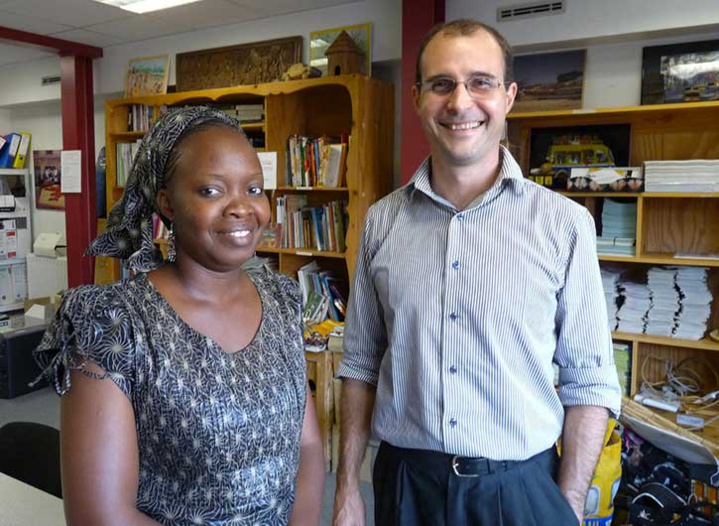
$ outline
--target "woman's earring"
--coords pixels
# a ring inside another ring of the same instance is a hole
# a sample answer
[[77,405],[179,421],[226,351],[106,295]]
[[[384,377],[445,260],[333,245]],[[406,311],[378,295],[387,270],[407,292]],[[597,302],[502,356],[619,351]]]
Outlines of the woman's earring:
[[167,261],[172,262],[176,260],[175,238],[173,224],[170,224],[168,232],[167,243]]

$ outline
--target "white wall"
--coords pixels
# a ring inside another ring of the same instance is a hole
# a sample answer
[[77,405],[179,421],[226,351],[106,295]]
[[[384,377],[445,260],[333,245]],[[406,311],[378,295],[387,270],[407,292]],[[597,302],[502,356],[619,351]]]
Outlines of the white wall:
[[[104,48],[104,57],[93,62],[95,93],[100,94],[123,92],[128,60],[134,57],[168,53],[171,59],[169,84],[175,84],[174,58],[176,53],[238,44],[296,35],[304,36],[303,61],[308,62],[308,43],[310,31],[366,22],[372,22],[372,61],[398,60],[401,52],[401,0],[365,0],[333,7],[295,13],[277,17],[189,32],[126,44]],[[59,85],[41,87],[40,80],[42,76],[60,74],[59,61],[53,57],[5,66],[0,82],[0,107],[25,103],[52,100],[60,97]]]
[[0,109],[0,134],[4,135],[11,131],[10,116],[10,111],[6,109]]
[[691,10],[680,2],[667,0],[565,0],[566,12],[558,15],[532,17],[505,22],[497,22],[496,14],[497,8],[526,3],[513,0],[486,0],[479,2],[472,0],[447,0],[446,19],[474,18],[492,25],[504,35],[518,54],[545,52],[563,49],[587,49],[583,100],[583,109],[640,105],[641,88],[642,48],[673,43],[719,39],[719,7],[716,0],[699,0],[691,3]]
[[616,42],[630,38],[649,39],[668,35],[656,34],[671,31],[678,37],[691,33],[716,31],[719,26],[719,7],[716,0],[693,0],[688,3],[672,0],[565,0],[566,11],[561,15],[534,17],[497,23],[496,8],[525,4],[527,0],[446,0],[446,20],[469,17],[478,19],[495,27],[516,47],[552,45],[557,42],[574,41],[585,41],[589,39],[612,39]]

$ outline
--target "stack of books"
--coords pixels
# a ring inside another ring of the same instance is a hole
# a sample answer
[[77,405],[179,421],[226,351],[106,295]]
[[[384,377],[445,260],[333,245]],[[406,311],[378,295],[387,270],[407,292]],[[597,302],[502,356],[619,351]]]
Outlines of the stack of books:
[[650,290],[646,284],[622,280],[619,285],[620,293],[620,306],[617,312],[617,330],[624,332],[637,333],[640,334],[645,332],[646,316],[651,304]]
[[677,270],[675,267],[652,267],[647,272],[647,280],[651,298],[651,303],[647,315],[646,333],[660,336],[671,337],[674,329],[674,320],[680,308],[679,302],[680,298],[675,282]]
[[335,321],[343,321],[345,316],[347,301],[347,293],[341,280],[336,277],[332,271],[324,270],[314,260],[297,270],[297,277],[302,292],[303,302],[303,317],[307,323],[319,323],[328,318]]
[[631,256],[635,255],[637,212],[637,202],[620,202],[613,199],[604,199],[602,215],[602,235],[597,237],[597,254]]
[[619,295],[619,291],[618,286],[620,281],[621,271],[614,269],[609,269],[601,268],[601,275],[602,283],[606,305],[609,325],[610,330],[614,330],[617,324],[616,313],[617,315],[617,303]]
[[258,103],[256,104],[242,104],[224,105],[214,106],[218,109],[239,120],[241,124],[254,123],[262,122],[264,119],[264,103]]
[[673,336],[677,338],[696,340],[702,339],[707,331],[707,325],[711,312],[712,294],[708,285],[709,270],[704,267],[681,267],[676,270],[676,284],[679,290],[680,300],[680,308],[674,320],[674,327]]
[[645,161],[645,191],[650,192],[675,192],[680,193],[719,192],[719,160],[687,160],[683,161]]

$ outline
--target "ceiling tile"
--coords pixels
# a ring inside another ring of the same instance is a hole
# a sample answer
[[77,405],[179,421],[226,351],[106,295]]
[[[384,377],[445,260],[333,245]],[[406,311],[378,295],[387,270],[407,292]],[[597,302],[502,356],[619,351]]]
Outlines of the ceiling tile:
[[28,32],[46,35],[55,32],[72,29],[72,27],[58,23],[50,18],[44,18],[11,12],[4,10],[4,6],[0,6],[0,18],[3,26]]
[[83,29],[73,29],[71,30],[52,34],[51,36],[53,37],[102,48],[108,46],[123,43],[123,40],[106,33],[100,33]]
[[123,42],[130,42],[143,40],[171,34],[185,32],[192,29],[184,25],[168,23],[153,15],[144,14],[142,15],[132,15],[129,17],[90,26],[85,28],[90,31],[102,33],[110,35],[119,39]]
[[40,16],[46,20],[73,27],[78,28],[129,16],[127,11],[90,0],[11,0],[1,5],[0,8],[20,14],[31,13],[36,16]]
[[274,16],[335,6],[351,3],[357,0],[303,0],[299,2],[296,0],[229,0],[235,4],[259,11],[261,15],[268,16]]
[[35,48],[5,44],[0,44],[0,65],[22,62],[52,56],[57,56],[56,53],[45,52]]
[[235,23],[255,19],[263,15],[259,10],[235,4],[227,0],[202,0],[201,2],[197,2],[159,11],[153,13],[154,16],[170,23],[182,25],[194,29],[199,29]]

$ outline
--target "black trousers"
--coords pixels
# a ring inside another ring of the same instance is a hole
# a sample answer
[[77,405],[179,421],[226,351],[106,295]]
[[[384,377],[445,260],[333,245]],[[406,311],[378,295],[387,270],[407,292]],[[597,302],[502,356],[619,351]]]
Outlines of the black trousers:
[[578,519],[556,484],[554,478],[557,466],[557,455],[554,447],[523,462],[501,462],[484,459],[455,459],[450,455],[432,451],[397,448],[383,441],[379,448],[373,470],[373,479],[375,502],[375,526],[578,526]]

